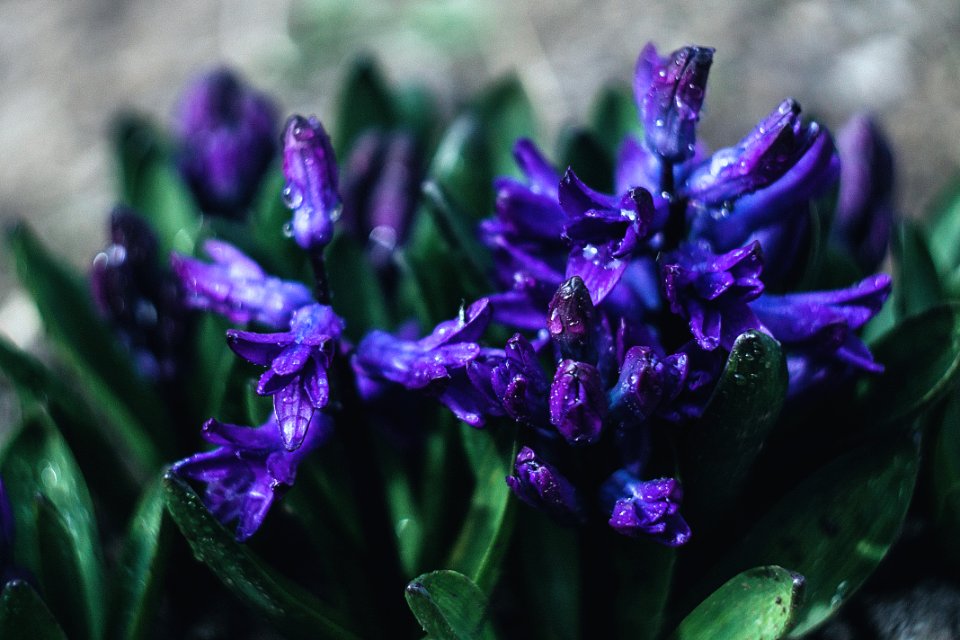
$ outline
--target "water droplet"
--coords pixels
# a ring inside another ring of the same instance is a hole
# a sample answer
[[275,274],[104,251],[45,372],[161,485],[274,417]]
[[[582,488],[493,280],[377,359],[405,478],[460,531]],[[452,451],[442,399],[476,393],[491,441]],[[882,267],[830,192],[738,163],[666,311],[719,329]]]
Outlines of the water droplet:
[[282,198],[284,203],[288,208],[293,209],[298,207],[302,204],[303,198],[301,191],[293,185],[289,184],[282,190]]
[[343,208],[342,204],[338,204],[335,208],[330,211],[329,215],[331,222],[337,222],[341,218],[342,214]]
[[293,227],[292,223],[288,222],[282,226],[282,232],[285,237],[289,238],[293,236]]

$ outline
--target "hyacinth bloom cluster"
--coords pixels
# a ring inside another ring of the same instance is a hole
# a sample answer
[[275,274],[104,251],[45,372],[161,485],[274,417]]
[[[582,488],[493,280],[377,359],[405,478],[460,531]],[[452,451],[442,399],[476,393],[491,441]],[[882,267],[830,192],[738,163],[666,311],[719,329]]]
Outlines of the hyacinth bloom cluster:
[[[463,309],[459,320],[442,323],[429,337],[418,340],[377,332],[362,340],[353,357],[354,369],[371,394],[388,382],[432,394],[466,423],[479,428],[495,418],[517,421],[524,443],[508,485],[520,499],[569,524],[600,516],[617,532],[677,547],[692,535],[681,514],[682,488],[674,477],[649,477],[650,445],[659,429],[695,428],[736,338],[750,329],[766,333],[780,341],[788,363],[790,399],[882,368],[855,332],[879,311],[892,286],[888,275],[874,275],[842,290],[776,294],[797,281],[813,233],[810,222],[815,200],[833,190],[840,176],[840,158],[829,132],[817,123],[802,120],[798,102],[785,99],[737,144],[710,154],[695,136],[714,50],[688,46],[662,58],[651,43],[641,52],[633,85],[645,135],[622,141],[612,195],[595,191],[570,170],[559,172],[529,140],[518,140],[514,154],[524,179],[498,178],[495,215],[481,223],[478,234],[493,253],[499,290]],[[609,470],[585,474],[575,458],[590,446],[608,452]],[[487,319],[519,331],[502,348],[479,341]],[[869,246],[868,233],[845,232],[844,241]],[[857,220],[868,203],[850,204],[842,215]]]

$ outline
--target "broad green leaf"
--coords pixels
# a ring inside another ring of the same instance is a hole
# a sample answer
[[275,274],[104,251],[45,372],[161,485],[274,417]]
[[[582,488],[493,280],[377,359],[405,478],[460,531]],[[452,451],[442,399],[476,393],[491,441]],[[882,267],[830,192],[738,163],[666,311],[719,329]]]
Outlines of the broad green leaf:
[[519,508],[517,534],[520,551],[519,558],[522,565],[522,592],[526,597],[525,616],[537,637],[561,640],[576,640],[580,637],[581,621],[581,588],[582,580],[578,528],[560,526],[544,514],[529,508]]
[[34,357],[0,338],[0,371],[24,395],[26,401],[45,401],[49,409],[86,464],[87,474],[93,471],[101,489],[108,495],[112,490],[115,496],[126,497],[134,487],[146,482],[147,470],[159,464],[152,443],[143,434],[139,434],[142,446],[127,445],[108,438],[112,433],[101,428],[102,419],[93,411],[88,402],[59,376]]
[[433,95],[427,88],[418,86],[406,86],[400,88],[396,93],[394,102],[398,115],[399,125],[412,132],[421,152],[429,151],[435,142],[439,121],[438,111],[436,101]]
[[292,214],[283,202],[282,193],[285,187],[286,180],[280,167],[277,166],[268,172],[252,205],[252,211],[247,223],[245,237],[242,246],[251,248],[251,254],[269,274],[286,279],[296,279],[302,274],[308,257],[289,236],[289,226]]
[[946,404],[941,425],[936,437],[932,462],[933,479],[931,485],[935,531],[945,553],[955,564],[960,562],[960,551],[956,546],[957,535],[960,534],[960,394],[954,392]]
[[7,640],[66,640],[67,637],[46,605],[30,584],[23,580],[17,579],[6,583],[0,592],[0,638]]
[[438,229],[449,245],[461,258],[462,269],[468,273],[463,277],[468,277],[476,289],[490,289],[490,284],[487,275],[492,267],[489,251],[477,240],[476,224],[461,210],[455,204],[441,185],[428,180],[423,186],[423,194],[426,211],[430,212]]
[[496,82],[480,94],[475,101],[472,110],[482,125],[489,145],[492,163],[491,167],[494,176],[507,175],[520,175],[512,154],[517,138],[536,138],[536,122],[530,102],[517,76],[508,76]]
[[610,158],[615,158],[624,139],[629,136],[640,138],[643,134],[643,128],[640,121],[632,90],[625,86],[610,86],[601,90],[596,98],[591,111],[590,118],[591,127]]
[[427,178],[439,184],[455,202],[458,208],[468,214],[471,221],[476,222],[492,213],[494,198],[492,180],[496,174],[493,159],[494,148],[488,137],[484,120],[474,115],[467,114],[459,117],[448,127],[434,155],[427,172]]
[[682,451],[681,468],[687,499],[683,508],[694,529],[699,530],[718,520],[737,499],[743,488],[748,474],[768,435],[777,422],[786,394],[788,378],[785,361],[779,344],[771,337],[758,331],[748,331],[736,339],[723,372],[701,419],[689,427]]
[[389,330],[392,326],[384,295],[376,274],[362,248],[354,238],[344,232],[337,235],[325,252],[332,304],[346,322],[346,335],[356,343],[372,329]]
[[496,428],[476,429],[460,426],[465,451],[475,478],[475,486],[469,509],[460,533],[446,565],[468,576],[486,592],[490,592],[499,576],[500,564],[508,546],[512,528],[515,502],[505,481],[506,476],[511,475],[516,451],[516,429],[503,423]]
[[491,640],[495,637],[487,615],[487,602],[482,590],[466,576],[450,569],[423,574],[408,584],[405,591],[406,600],[411,610],[428,636],[437,640]]
[[878,438],[832,462],[810,476],[778,502],[739,542],[732,552],[688,598],[702,597],[730,576],[751,567],[770,565],[788,566],[806,578],[806,594],[791,636],[799,636],[811,630],[833,615],[873,572],[897,538],[913,494],[918,468],[918,446],[913,434],[894,432],[883,438]]
[[144,493],[129,523],[123,548],[112,581],[113,593],[108,638],[133,639],[149,637],[155,619],[157,602],[161,592],[168,554],[171,531],[169,520],[165,516],[162,486],[158,478]]
[[953,272],[960,266],[960,180],[955,180],[951,186],[941,193],[923,218],[929,221],[928,232],[931,256],[941,272],[945,274]]
[[163,479],[164,497],[167,509],[180,530],[189,543],[195,558],[206,565],[236,597],[268,619],[280,632],[291,637],[312,638],[356,638],[340,621],[338,613],[304,590],[272,572],[246,547],[236,542],[233,537],[209,512],[199,497],[185,481],[169,473]]
[[905,420],[933,404],[955,386],[960,365],[960,303],[951,303],[933,308],[904,320],[869,346],[875,359],[886,367],[883,374],[866,377],[861,384],[859,405],[864,424],[897,422]]
[[177,174],[169,146],[160,133],[152,124],[140,117],[128,114],[120,117],[114,126],[114,144],[119,161],[120,191],[123,202],[131,206],[149,221],[157,233],[161,256],[167,256],[173,250],[188,254],[192,253],[200,223],[200,213],[187,186]]
[[894,235],[893,249],[896,269],[896,280],[895,284],[898,294],[895,300],[899,317],[903,318],[921,313],[935,306],[944,299],[941,283],[934,265],[923,233],[916,225],[908,221],[903,221]]
[[356,140],[364,131],[371,129],[389,129],[396,124],[397,116],[396,109],[392,102],[391,93],[377,66],[371,58],[361,56],[350,69],[341,91],[337,110],[335,144],[336,153],[342,165]]
[[40,577],[51,606],[74,636],[100,639],[103,632],[103,591],[99,540],[89,493],[71,452],[47,416],[35,407],[29,410],[24,426],[4,453],[0,474],[4,478],[18,527],[15,552],[18,563]]
[[19,224],[8,231],[7,242],[16,261],[17,273],[23,285],[31,294],[49,333],[75,370],[91,400],[110,418],[110,439],[122,444],[126,454],[153,463],[160,458],[150,441],[170,445],[170,420],[155,390],[134,371],[129,357],[122,352],[112,332],[98,316],[92,305],[88,288],[45,249],[25,225]]
[[593,189],[604,192],[613,191],[614,169],[614,161],[600,142],[591,132],[581,128],[572,128],[567,130],[562,134],[559,146],[560,169],[570,167],[583,182]]
[[615,611],[617,616],[618,637],[630,637],[639,640],[653,640],[660,637],[665,616],[665,611],[671,591],[678,550],[645,541],[639,541],[618,536],[611,546],[610,562],[611,566],[610,573],[616,581]]
[[802,576],[777,566],[767,566],[748,570],[734,577],[712,594],[684,619],[671,636],[672,640],[775,640],[784,636],[793,624],[797,610],[802,601],[804,580]]

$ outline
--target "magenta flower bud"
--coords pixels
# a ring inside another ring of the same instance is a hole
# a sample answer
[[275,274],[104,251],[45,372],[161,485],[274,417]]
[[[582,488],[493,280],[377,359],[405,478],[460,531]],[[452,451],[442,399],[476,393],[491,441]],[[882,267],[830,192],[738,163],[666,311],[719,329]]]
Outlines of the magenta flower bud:
[[256,193],[258,186],[276,151],[277,110],[268,98],[247,86],[230,70],[221,69],[200,77],[187,88],[180,101],[175,126],[178,143],[178,165],[181,172],[204,212],[240,218]]
[[646,146],[662,158],[671,162],[680,162],[692,156],[695,151],[696,127],[704,99],[707,80],[714,53],[714,48],[689,46],[673,51],[669,58],[660,58],[653,43],[648,43],[641,53],[636,66],[634,87],[637,103],[641,107]]
[[599,372],[595,366],[566,358],[559,363],[550,391],[549,401],[550,421],[571,445],[593,444],[599,440],[607,410],[607,400],[603,391]]
[[340,217],[341,203],[338,187],[338,170],[330,138],[318,120],[313,117],[308,119],[295,114],[287,121],[283,136],[283,171],[287,182],[283,193],[284,201],[293,213],[291,228],[294,239],[301,248],[312,253],[320,252],[332,239],[336,220]]
[[525,446],[518,454],[515,463],[515,475],[506,477],[506,482],[516,496],[531,506],[546,513],[562,523],[571,524],[582,521],[584,517],[580,499],[574,486],[554,467],[543,460],[530,448]]
[[579,276],[574,276],[562,284],[552,298],[548,307],[547,328],[553,341],[557,344],[563,357],[579,360],[595,362],[597,358],[595,335],[598,319],[596,310],[590,297],[590,293]]

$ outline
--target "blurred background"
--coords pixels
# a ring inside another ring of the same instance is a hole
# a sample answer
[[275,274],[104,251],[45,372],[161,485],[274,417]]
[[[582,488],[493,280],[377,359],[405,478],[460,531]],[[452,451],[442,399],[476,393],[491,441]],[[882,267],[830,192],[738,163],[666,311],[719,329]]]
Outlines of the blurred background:
[[[108,135],[111,119],[119,109],[134,109],[167,124],[182,85],[197,72],[224,63],[242,72],[253,85],[272,94],[287,112],[315,113],[332,126],[333,94],[355,54],[373,54],[393,82],[420,82],[439,95],[446,109],[491,79],[510,72],[518,73],[542,121],[539,137],[549,150],[562,125],[584,120],[596,90],[606,83],[629,83],[637,51],[651,38],[665,51],[690,42],[717,47],[701,132],[712,148],[734,143],[785,96],[792,96],[834,131],[858,109],[878,115],[898,152],[898,205],[906,215],[921,216],[925,206],[960,170],[960,4],[956,0],[786,1],[671,0],[665,1],[403,0],[381,2],[350,0],[164,0],[0,0],[0,215],[4,223],[24,217],[54,251],[83,269],[106,240],[106,219],[116,192]],[[0,268],[0,330],[25,347],[36,339],[38,322],[27,298],[17,290],[7,261]]]

